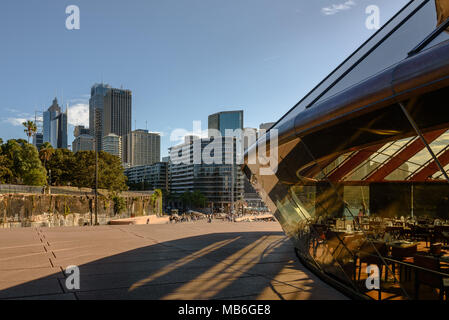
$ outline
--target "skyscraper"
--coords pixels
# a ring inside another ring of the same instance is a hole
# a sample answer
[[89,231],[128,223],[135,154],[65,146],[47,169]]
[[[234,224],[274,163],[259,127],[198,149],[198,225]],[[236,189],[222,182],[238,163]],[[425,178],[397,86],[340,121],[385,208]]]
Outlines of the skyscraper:
[[103,151],[107,152],[122,159],[122,137],[112,133],[103,137]]
[[227,111],[219,112],[208,116],[208,122],[209,136],[210,134],[210,130],[213,129],[218,130],[222,136],[226,136],[226,129],[230,129],[234,130],[239,129],[243,129],[243,110],[238,110],[234,111]]
[[126,150],[126,156],[127,157],[123,156],[123,162],[124,162],[131,166],[149,165],[160,161],[160,133],[153,133],[146,130],[139,129],[133,131],[125,136],[127,137],[123,139],[123,149]]
[[91,135],[95,136],[97,150],[102,150],[103,141],[103,137],[111,133],[122,137],[131,132],[132,97],[132,93],[130,90],[116,89],[106,84],[95,84],[91,89],[91,97],[89,101],[89,124],[91,132]]
[[68,148],[67,137],[67,127],[68,123],[67,110],[63,113],[58,103],[57,98],[55,98],[52,104],[47,111],[43,112],[43,142],[48,142],[55,148]]

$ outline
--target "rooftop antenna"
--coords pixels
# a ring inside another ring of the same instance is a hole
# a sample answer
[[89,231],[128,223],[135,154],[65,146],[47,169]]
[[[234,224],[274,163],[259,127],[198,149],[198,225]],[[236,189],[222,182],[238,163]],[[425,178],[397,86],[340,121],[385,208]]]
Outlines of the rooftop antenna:
[[148,130],[147,123],[147,119],[146,122],[146,130]]
[[135,119],[135,130],[137,130],[137,126],[136,121]]

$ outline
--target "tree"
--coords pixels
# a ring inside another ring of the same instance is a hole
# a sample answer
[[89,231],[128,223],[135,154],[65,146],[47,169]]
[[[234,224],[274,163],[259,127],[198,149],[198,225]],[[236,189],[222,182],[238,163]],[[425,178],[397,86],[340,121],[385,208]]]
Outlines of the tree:
[[113,206],[114,212],[115,215],[119,214],[126,209],[126,203],[124,198],[119,196],[117,193],[113,192],[111,198],[114,204]]
[[180,198],[184,205],[185,206],[189,208],[192,207],[201,208],[205,207],[207,201],[206,197],[199,191],[197,190],[193,192],[187,191],[182,194]]
[[28,138],[28,142],[29,144],[30,138],[37,130],[37,127],[35,123],[33,121],[29,120],[26,120],[28,121],[22,123],[25,128],[24,131],[26,134]]
[[42,148],[40,154],[40,155],[44,156],[44,153],[50,155],[47,162],[46,163],[46,167],[49,172],[51,176],[51,181],[49,181],[49,185],[65,186],[69,186],[74,185],[74,179],[76,163],[76,160],[73,152],[67,149],[55,149],[51,150],[47,145],[44,152]]
[[4,155],[0,155],[0,183],[3,184],[7,183],[11,183],[13,176],[12,172],[10,168],[12,167],[12,162]]
[[7,180],[10,183],[15,183],[42,186],[46,184],[46,171],[41,162],[36,148],[22,139],[15,140],[11,139],[1,146],[1,153],[3,157],[2,163],[7,165],[4,167],[10,171],[4,170],[2,171],[11,173],[11,178]]
[[199,191],[197,190],[192,193],[192,202],[196,208],[204,208],[206,205],[207,200],[206,197]]
[[155,208],[157,214],[162,213],[162,198],[163,194],[161,189],[155,189],[151,197],[151,200],[150,200],[154,210]]
[[48,172],[47,163],[51,158],[55,151],[51,144],[49,142],[45,142],[40,148],[39,153],[39,157],[43,163],[44,166],[47,170]]
[[[124,173],[120,158],[117,157],[105,152],[100,151],[98,156],[99,178],[99,188],[103,189],[107,189],[111,191],[123,191],[128,189],[126,183],[127,179]],[[75,162],[73,176],[74,185],[81,187],[95,188],[95,151],[80,151],[75,154]]]
[[188,191],[186,191],[180,196],[180,200],[181,200],[184,206],[190,208],[192,203],[192,192]]

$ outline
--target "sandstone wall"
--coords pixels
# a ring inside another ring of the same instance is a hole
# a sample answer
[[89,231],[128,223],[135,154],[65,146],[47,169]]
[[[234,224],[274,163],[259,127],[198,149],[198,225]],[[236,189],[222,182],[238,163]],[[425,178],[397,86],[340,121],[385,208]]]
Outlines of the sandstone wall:
[[[91,195],[30,194],[0,194],[0,227],[7,228],[11,227],[56,226],[81,226],[86,224],[90,224],[92,218],[94,221],[95,203],[95,197]],[[98,222],[101,224],[107,224],[111,219],[124,218],[161,213],[154,211],[150,195],[120,195],[125,201],[126,205],[126,209],[119,214],[115,214],[114,209],[114,202],[109,195],[100,194],[98,198]]]

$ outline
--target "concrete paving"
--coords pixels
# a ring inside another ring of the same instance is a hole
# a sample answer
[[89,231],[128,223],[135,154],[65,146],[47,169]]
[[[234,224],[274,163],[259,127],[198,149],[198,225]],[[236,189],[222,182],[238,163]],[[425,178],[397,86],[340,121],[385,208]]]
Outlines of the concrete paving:
[[[291,243],[284,235],[278,223],[274,222],[231,223],[227,222],[192,222],[186,223],[159,225],[137,225],[80,227],[0,229],[0,299],[321,299],[345,299],[347,298],[321,281],[298,262]],[[79,266],[80,273],[80,289],[67,290],[64,270],[71,265]]]

